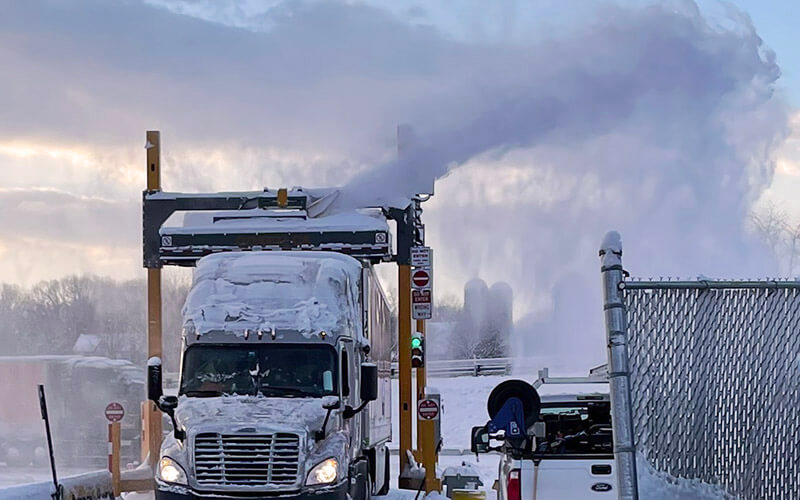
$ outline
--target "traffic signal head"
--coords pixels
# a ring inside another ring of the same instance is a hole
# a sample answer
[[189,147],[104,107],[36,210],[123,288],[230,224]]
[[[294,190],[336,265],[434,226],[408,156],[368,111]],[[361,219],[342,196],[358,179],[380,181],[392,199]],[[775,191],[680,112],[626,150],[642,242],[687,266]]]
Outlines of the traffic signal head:
[[416,333],[412,335],[411,342],[411,363],[413,368],[418,368],[424,366],[424,338],[420,333]]

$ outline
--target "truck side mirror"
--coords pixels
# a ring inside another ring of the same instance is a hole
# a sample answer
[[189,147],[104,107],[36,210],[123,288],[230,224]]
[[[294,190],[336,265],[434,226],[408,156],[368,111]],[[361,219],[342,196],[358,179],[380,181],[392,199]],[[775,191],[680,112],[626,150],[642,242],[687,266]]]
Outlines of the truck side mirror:
[[362,402],[375,401],[378,397],[378,372],[377,365],[373,363],[361,363],[361,374],[360,397]]
[[168,414],[172,414],[176,408],[178,404],[178,397],[170,395],[165,395],[160,398],[158,402],[159,408],[164,412]]
[[162,377],[162,370],[161,359],[157,357],[152,357],[148,360],[147,367],[147,398],[158,405],[160,399],[163,394]]
[[185,431],[179,428],[175,416],[175,409],[177,408],[179,400],[177,396],[171,395],[162,395],[157,404],[158,408],[169,416],[173,425],[174,435],[176,439],[181,440],[185,439]]
[[472,427],[471,440],[471,451],[476,454],[481,453],[487,453],[489,450],[489,434],[487,426]]

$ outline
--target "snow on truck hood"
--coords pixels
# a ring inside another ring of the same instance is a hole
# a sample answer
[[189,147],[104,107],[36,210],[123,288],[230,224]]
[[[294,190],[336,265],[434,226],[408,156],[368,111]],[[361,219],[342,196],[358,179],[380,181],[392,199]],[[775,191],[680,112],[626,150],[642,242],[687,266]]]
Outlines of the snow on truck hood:
[[349,323],[355,326],[361,320],[353,307],[357,302],[361,265],[355,258],[333,252],[298,252],[255,251],[251,252],[213,254],[199,259],[194,275],[194,280],[183,310],[184,326],[199,334],[222,330],[243,336],[245,329],[269,331],[273,329],[294,330],[308,337],[324,331],[331,332]]
[[181,395],[176,412],[176,420],[188,430],[206,431],[223,430],[227,432],[237,432],[237,425],[263,431],[284,432],[312,431],[320,429],[326,412],[321,398],[280,398],[257,396],[232,395],[212,398],[192,398]]

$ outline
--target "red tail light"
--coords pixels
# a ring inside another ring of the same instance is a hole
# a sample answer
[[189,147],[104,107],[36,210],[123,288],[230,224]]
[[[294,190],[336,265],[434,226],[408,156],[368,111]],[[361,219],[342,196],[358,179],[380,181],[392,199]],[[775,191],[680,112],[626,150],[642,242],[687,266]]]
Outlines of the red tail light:
[[506,496],[507,500],[521,500],[520,469],[514,469],[509,472],[507,477],[506,492]]

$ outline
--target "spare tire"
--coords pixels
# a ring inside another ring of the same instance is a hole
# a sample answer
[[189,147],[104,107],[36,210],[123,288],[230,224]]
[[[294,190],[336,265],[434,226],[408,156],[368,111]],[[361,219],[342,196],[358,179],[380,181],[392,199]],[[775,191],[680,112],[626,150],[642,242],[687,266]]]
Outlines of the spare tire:
[[490,418],[494,418],[508,399],[514,397],[518,398],[522,403],[526,426],[529,427],[538,421],[541,407],[541,402],[539,394],[533,386],[525,381],[516,379],[505,381],[496,386],[491,392],[487,401],[487,408]]

